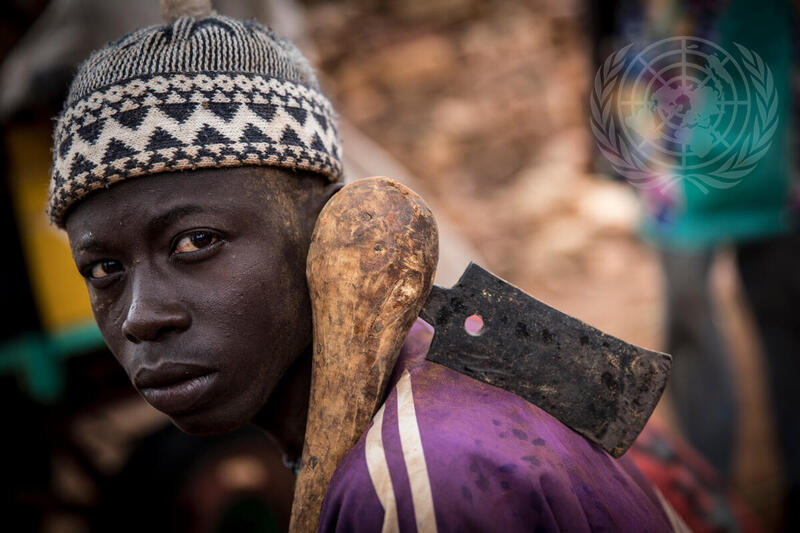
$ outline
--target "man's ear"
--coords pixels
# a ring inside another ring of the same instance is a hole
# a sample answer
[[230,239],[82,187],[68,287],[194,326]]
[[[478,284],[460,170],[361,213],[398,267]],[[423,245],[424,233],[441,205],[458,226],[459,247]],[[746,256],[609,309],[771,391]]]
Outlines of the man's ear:
[[316,219],[324,206],[330,199],[335,194],[345,185],[341,182],[327,183],[315,196],[313,218]]
[[330,198],[337,192],[343,188],[345,184],[340,181],[339,182],[331,183],[327,184],[323,191],[323,197],[324,199],[322,203],[323,205],[327,203]]
[[323,187],[318,187],[308,203],[307,204],[308,209],[307,216],[303,219],[311,224],[307,229],[309,239],[313,231],[316,221],[323,207],[345,184],[341,182],[328,183]]

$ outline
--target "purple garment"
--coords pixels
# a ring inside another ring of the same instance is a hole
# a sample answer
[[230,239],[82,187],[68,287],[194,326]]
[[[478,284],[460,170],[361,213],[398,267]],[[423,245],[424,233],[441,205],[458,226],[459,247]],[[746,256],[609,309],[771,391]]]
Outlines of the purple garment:
[[392,378],[393,386],[384,405],[362,437],[338,465],[324,500],[319,530],[325,532],[414,532],[497,531],[502,533],[568,531],[622,531],[651,532],[672,531],[668,517],[648,482],[627,458],[615,459],[535,406],[513,394],[485,384],[424,359],[433,332],[427,324],[417,320],[404,346]]

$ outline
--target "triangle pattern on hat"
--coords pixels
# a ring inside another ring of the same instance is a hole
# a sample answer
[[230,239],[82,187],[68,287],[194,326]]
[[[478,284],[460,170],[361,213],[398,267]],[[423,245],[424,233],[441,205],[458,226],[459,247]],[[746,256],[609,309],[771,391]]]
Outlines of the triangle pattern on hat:
[[305,125],[306,118],[308,113],[305,109],[291,106],[286,106],[286,111],[302,125]]
[[240,140],[241,142],[250,143],[256,143],[273,142],[272,139],[265,134],[258,128],[252,124],[248,124],[243,133]]
[[66,181],[66,180],[59,171],[56,170],[53,174],[53,178],[56,190],[63,186]]
[[187,159],[187,160],[191,158],[191,156],[182,148],[178,148],[173,154],[173,159],[176,160]]
[[262,118],[268,121],[272,120],[278,107],[277,105],[271,104],[251,103],[247,103],[248,107],[257,115]]
[[73,160],[70,170],[70,175],[75,176],[83,172],[89,172],[97,166],[87,159],[81,154],[77,154]]
[[205,124],[203,128],[198,132],[193,143],[203,146],[203,145],[216,144],[230,144],[234,141],[232,141],[226,137],[216,129],[206,124]]
[[101,162],[105,164],[127,157],[134,157],[138,152],[118,139],[112,139],[109,143],[106,148],[105,154]]
[[314,117],[323,130],[327,131],[328,127],[328,122],[324,115],[317,113],[313,113]]
[[179,140],[160,127],[157,127],[150,137],[146,150],[150,151],[167,148],[182,147],[186,145]]
[[317,133],[314,133],[313,140],[312,138],[311,148],[317,150],[322,151],[326,151],[326,149],[322,141]]
[[283,144],[298,146],[305,146],[300,139],[294,129],[287,125],[284,130],[280,142]]
[[121,124],[126,127],[132,129],[137,129],[141,124],[150,109],[146,106],[142,106],[137,108],[122,112],[116,114],[114,118]]
[[74,136],[69,134],[60,144],[58,150],[59,150],[59,154],[63,159],[66,155],[72,145]]
[[157,151],[152,153],[148,159],[147,164],[150,165],[161,162],[166,162],[169,160],[166,158]]
[[197,107],[197,104],[193,102],[186,102],[184,103],[170,103],[162,104],[158,107],[162,112],[179,123],[182,124],[190,117]]
[[57,127],[51,212],[56,222],[60,219],[64,205],[91,189],[115,180],[139,174],[209,165],[269,164],[313,169],[337,179],[341,174],[340,151],[333,117],[324,98],[293,83],[256,76],[241,80],[230,75],[208,73],[203,78],[180,75],[166,83],[160,78],[143,77],[100,92],[87,103],[83,103],[64,114]]
[[208,104],[208,109],[228,123],[235,115],[240,105],[238,102],[218,102],[210,101]]
[[77,130],[78,135],[87,142],[94,143],[97,139],[102,131],[106,119],[99,119],[89,124],[85,125],[81,127]]

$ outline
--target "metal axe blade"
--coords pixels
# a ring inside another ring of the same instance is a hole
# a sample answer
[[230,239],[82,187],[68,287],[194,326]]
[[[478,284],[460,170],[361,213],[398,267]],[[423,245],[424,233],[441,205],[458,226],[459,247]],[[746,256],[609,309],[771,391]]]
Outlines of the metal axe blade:
[[[435,285],[419,316],[435,327],[435,334],[426,358],[476,379],[519,395],[547,412],[572,429],[598,444],[612,456],[619,457],[629,448],[648,420],[666,385],[671,365],[671,356],[626,343],[545,304],[471,262],[458,282],[450,290]],[[476,332],[467,332],[464,320],[476,313],[483,321],[483,328]]]

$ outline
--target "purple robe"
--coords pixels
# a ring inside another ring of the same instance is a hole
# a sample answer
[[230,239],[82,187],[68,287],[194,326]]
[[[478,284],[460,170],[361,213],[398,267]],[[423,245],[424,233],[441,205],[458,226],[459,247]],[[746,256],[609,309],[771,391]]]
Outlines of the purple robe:
[[488,531],[505,533],[567,531],[571,532],[600,531],[660,532],[674,530],[660,499],[631,461],[625,458],[617,460],[540,409],[521,398],[424,359],[433,332],[425,322],[417,321],[404,345],[392,378],[393,386],[385,402],[362,437],[339,464],[324,499],[319,532],[425,532]]

